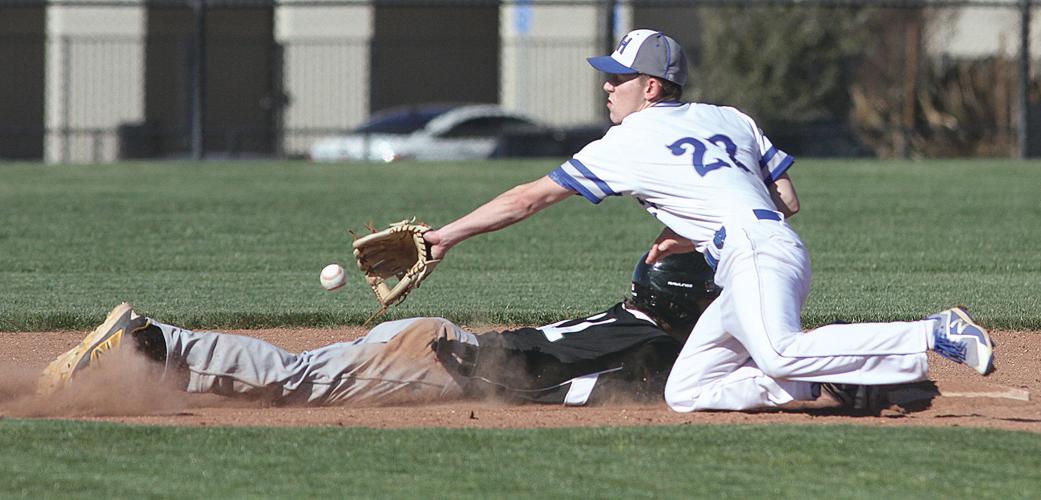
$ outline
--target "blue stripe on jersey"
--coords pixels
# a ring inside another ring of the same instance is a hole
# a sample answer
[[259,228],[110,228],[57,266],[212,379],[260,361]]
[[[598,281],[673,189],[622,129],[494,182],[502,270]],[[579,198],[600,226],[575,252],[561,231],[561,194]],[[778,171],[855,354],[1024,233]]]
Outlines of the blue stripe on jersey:
[[609,185],[590,171],[586,166],[576,159],[572,158],[566,163],[569,163],[589,180],[593,182],[606,196],[618,196],[618,193],[611,189]]
[[567,189],[577,192],[592,203],[597,204],[603,200],[595,195],[573,177],[563,170],[563,166],[555,169],[548,174],[549,178],[558,184]]
[[791,167],[795,160],[795,158],[791,156],[786,156],[781,162],[774,170],[770,172],[770,181],[776,181],[780,177]]
[[704,256],[706,263],[710,266],[713,271],[717,270],[718,263],[718,259],[712,256],[710,252],[706,249]]
[[779,151],[776,147],[771,147],[761,158],[759,162],[760,167],[768,167],[768,164]]
[[[774,182],[788,170],[794,162],[795,158],[781,151],[775,147],[771,147],[761,158],[759,162],[760,168],[767,171],[763,173],[763,179],[765,183],[770,184]],[[777,166],[771,169],[769,163],[773,161],[777,161]]]

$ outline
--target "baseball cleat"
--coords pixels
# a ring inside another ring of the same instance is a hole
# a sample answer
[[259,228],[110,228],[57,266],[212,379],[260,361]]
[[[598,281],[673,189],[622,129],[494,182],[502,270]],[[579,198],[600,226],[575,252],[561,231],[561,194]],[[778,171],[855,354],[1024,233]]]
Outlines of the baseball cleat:
[[122,303],[111,311],[104,322],[91,333],[85,337],[81,343],[58,357],[47,366],[37,384],[37,393],[42,396],[54,393],[67,383],[75,374],[88,367],[97,364],[104,354],[120,349],[125,337],[146,329],[150,324],[149,319],[136,314],[128,303]]
[[826,394],[840,404],[840,408],[857,413],[873,413],[881,407],[880,393],[875,386],[851,384],[821,383],[819,388],[822,393]]
[[865,385],[851,384],[821,383],[818,388],[821,393],[825,394],[839,404],[838,409],[856,416],[880,416],[885,409],[905,413],[924,410],[930,407],[933,399],[941,394],[934,382],[927,380],[911,383],[884,385]]
[[958,363],[966,364],[983,375],[987,375],[994,371],[993,360],[993,352],[994,344],[984,328],[974,322],[964,307],[958,306],[927,317],[926,319],[935,321],[933,350],[943,357]]

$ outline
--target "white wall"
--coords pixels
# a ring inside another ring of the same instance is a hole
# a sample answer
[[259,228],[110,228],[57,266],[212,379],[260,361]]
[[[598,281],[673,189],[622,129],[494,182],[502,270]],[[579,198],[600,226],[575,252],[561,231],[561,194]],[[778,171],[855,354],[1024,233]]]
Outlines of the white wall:
[[[45,140],[45,162],[107,162],[117,159],[118,141],[114,130],[119,124],[142,121],[144,117],[144,36],[145,14],[143,7],[125,7],[49,6],[47,12],[47,30],[50,41],[47,48],[45,123],[49,131]],[[101,134],[80,134],[65,136],[63,129],[112,129]]]
[[[358,124],[368,116],[370,59],[369,42],[372,36],[372,7],[360,4],[355,6],[303,7],[282,6],[275,9],[276,42],[283,44],[285,88],[290,101],[285,111],[283,127],[287,129],[296,127],[348,129]],[[316,137],[309,135],[297,136],[286,136],[283,147],[288,154],[304,153]]]
[[549,123],[568,124],[598,122],[603,116],[604,97],[600,87],[600,75],[586,63],[586,58],[604,51],[596,42],[600,19],[596,5],[522,5],[502,5],[500,28],[502,38],[501,75],[501,102],[505,107],[523,112]]
[[[1020,12],[1018,8],[993,8],[968,7],[955,9],[934,9],[935,20],[928,28],[926,46],[929,54],[966,58],[977,58],[1000,54],[1010,57],[1018,57],[1020,44]],[[1034,60],[1041,56],[1041,9],[1033,9],[1032,14],[1030,45],[1029,49]]]

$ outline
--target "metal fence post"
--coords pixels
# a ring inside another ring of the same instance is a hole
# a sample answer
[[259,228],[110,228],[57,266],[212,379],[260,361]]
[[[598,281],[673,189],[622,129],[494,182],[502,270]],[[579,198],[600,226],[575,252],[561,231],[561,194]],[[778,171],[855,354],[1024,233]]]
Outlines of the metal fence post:
[[1030,32],[1031,0],[1020,0],[1020,20],[1021,24],[1020,37],[1020,65],[1018,88],[1018,128],[1017,132],[1018,152],[1018,158],[1023,159],[1027,158],[1029,153],[1030,127],[1029,99],[1030,63]]
[[[612,54],[615,48],[615,29],[617,24],[616,11],[617,0],[603,0],[603,26],[602,24],[603,35],[602,48],[603,54]],[[597,104],[602,106],[602,116],[609,121],[610,119],[610,111],[607,107],[602,105],[602,101],[598,100]]]
[[191,112],[192,116],[191,145],[193,160],[199,161],[205,157],[205,102],[206,94],[205,90],[206,80],[206,0],[194,0],[193,9],[195,25],[193,47],[194,65],[191,84],[192,107]]
[[616,17],[616,6],[617,0],[604,0],[604,37],[602,49],[604,54],[611,54],[615,48],[615,30],[617,22]]
[[70,36],[64,35],[60,38],[61,48],[61,114],[62,118],[61,129],[61,162],[68,163],[71,161],[71,136],[70,132],[71,124],[71,99],[70,95],[71,91],[71,59]]
[[281,158],[285,157],[284,112],[288,99],[285,89],[285,53],[282,44],[273,39],[270,46],[271,68],[270,72],[271,86],[270,93],[265,104],[268,108],[270,123],[267,133],[271,144],[271,150],[275,157]]
[[90,131],[92,154],[91,152],[92,163],[96,164],[101,163],[102,159],[103,137],[104,132],[102,129],[94,128]]

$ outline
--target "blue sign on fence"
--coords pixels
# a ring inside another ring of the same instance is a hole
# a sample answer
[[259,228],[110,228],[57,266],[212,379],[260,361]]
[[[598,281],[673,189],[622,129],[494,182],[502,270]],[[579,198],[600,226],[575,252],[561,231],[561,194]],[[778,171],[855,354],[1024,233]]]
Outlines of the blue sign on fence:
[[522,35],[526,35],[530,33],[533,13],[532,10],[532,6],[533,0],[517,0],[514,9],[514,27],[517,33]]

